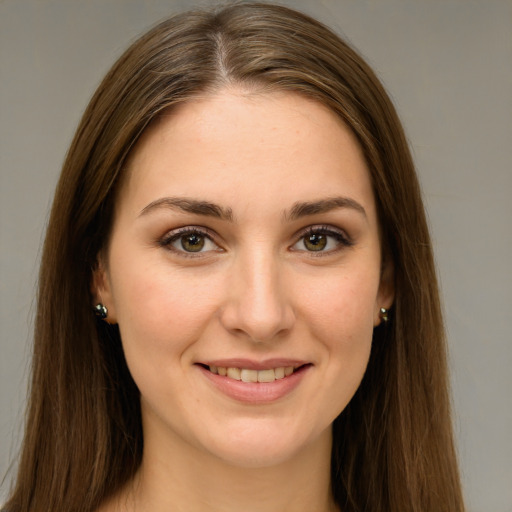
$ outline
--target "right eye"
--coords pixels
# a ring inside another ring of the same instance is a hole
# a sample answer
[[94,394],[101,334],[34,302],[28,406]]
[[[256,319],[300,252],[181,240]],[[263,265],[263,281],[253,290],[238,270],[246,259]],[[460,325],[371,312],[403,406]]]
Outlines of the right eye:
[[206,232],[198,228],[189,228],[187,227],[168,233],[160,243],[160,245],[164,247],[187,256],[191,256],[196,254],[219,250],[219,247]]

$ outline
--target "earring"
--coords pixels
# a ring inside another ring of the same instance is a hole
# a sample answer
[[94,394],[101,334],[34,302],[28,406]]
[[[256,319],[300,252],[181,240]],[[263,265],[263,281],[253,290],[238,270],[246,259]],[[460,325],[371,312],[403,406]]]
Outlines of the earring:
[[389,309],[384,308],[380,308],[380,317],[383,322],[388,322],[389,318],[388,313],[389,315]]
[[99,303],[93,308],[96,315],[97,316],[103,320],[107,318],[108,312],[107,308],[101,303]]

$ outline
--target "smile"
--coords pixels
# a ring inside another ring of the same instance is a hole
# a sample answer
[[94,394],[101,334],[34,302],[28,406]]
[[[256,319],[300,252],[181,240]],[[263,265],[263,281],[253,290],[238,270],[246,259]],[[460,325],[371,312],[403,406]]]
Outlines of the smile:
[[259,370],[245,368],[231,367],[225,367],[210,365],[208,367],[211,373],[226,377],[235,380],[250,383],[270,383],[292,375],[297,368],[293,366],[279,367],[267,369]]
[[257,362],[239,359],[233,360],[214,361],[195,364],[208,382],[212,384],[214,389],[234,400],[248,404],[268,404],[284,398],[298,387],[313,367],[313,364],[304,361],[278,360],[263,362]]

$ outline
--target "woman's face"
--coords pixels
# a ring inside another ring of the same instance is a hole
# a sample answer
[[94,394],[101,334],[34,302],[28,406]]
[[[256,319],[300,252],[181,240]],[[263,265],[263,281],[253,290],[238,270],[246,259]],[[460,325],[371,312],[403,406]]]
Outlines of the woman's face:
[[379,308],[391,305],[392,291],[386,269],[381,280],[381,251],[375,203],[367,167],[356,139],[335,115],[319,104],[292,93],[252,94],[231,90],[184,104],[152,125],[134,150],[117,203],[112,234],[106,257],[96,276],[97,296],[109,309],[109,322],[118,322],[128,366],[140,391],[146,448],[155,440],[183,450],[247,467],[269,466],[290,459],[305,449],[330,443],[331,425],[353,396],[363,376],[370,353],[373,329],[379,322]]

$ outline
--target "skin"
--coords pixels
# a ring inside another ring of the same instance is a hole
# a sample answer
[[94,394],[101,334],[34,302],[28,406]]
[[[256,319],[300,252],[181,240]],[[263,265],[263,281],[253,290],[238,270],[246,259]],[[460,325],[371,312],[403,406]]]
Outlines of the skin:
[[[133,152],[118,199],[111,240],[95,276],[96,297],[108,307],[110,323],[118,322],[128,365],[141,394],[144,435],[144,460],[136,479],[101,510],[250,511],[336,511],[330,489],[331,424],[352,398],[364,374],[370,352],[373,328],[380,323],[379,309],[393,303],[392,269],[382,265],[378,220],[368,170],[359,145],[347,127],[327,108],[293,93],[258,94],[238,89],[228,89],[183,105],[156,121],[146,132]],[[259,361],[270,358],[292,358],[309,363],[296,388],[270,403],[245,403],[228,396],[211,384],[198,362],[234,357]],[[168,197],[204,201],[220,206],[228,219],[191,212],[156,202]],[[199,252],[187,252],[175,230],[191,226],[208,234],[196,233],[204,247]],[[297,204],[331,199],[344,198],[322,212],[293,217],[291,213]],[[313,238],[323,249],[314,252],[304,241],[310,227],[316,230]]]

